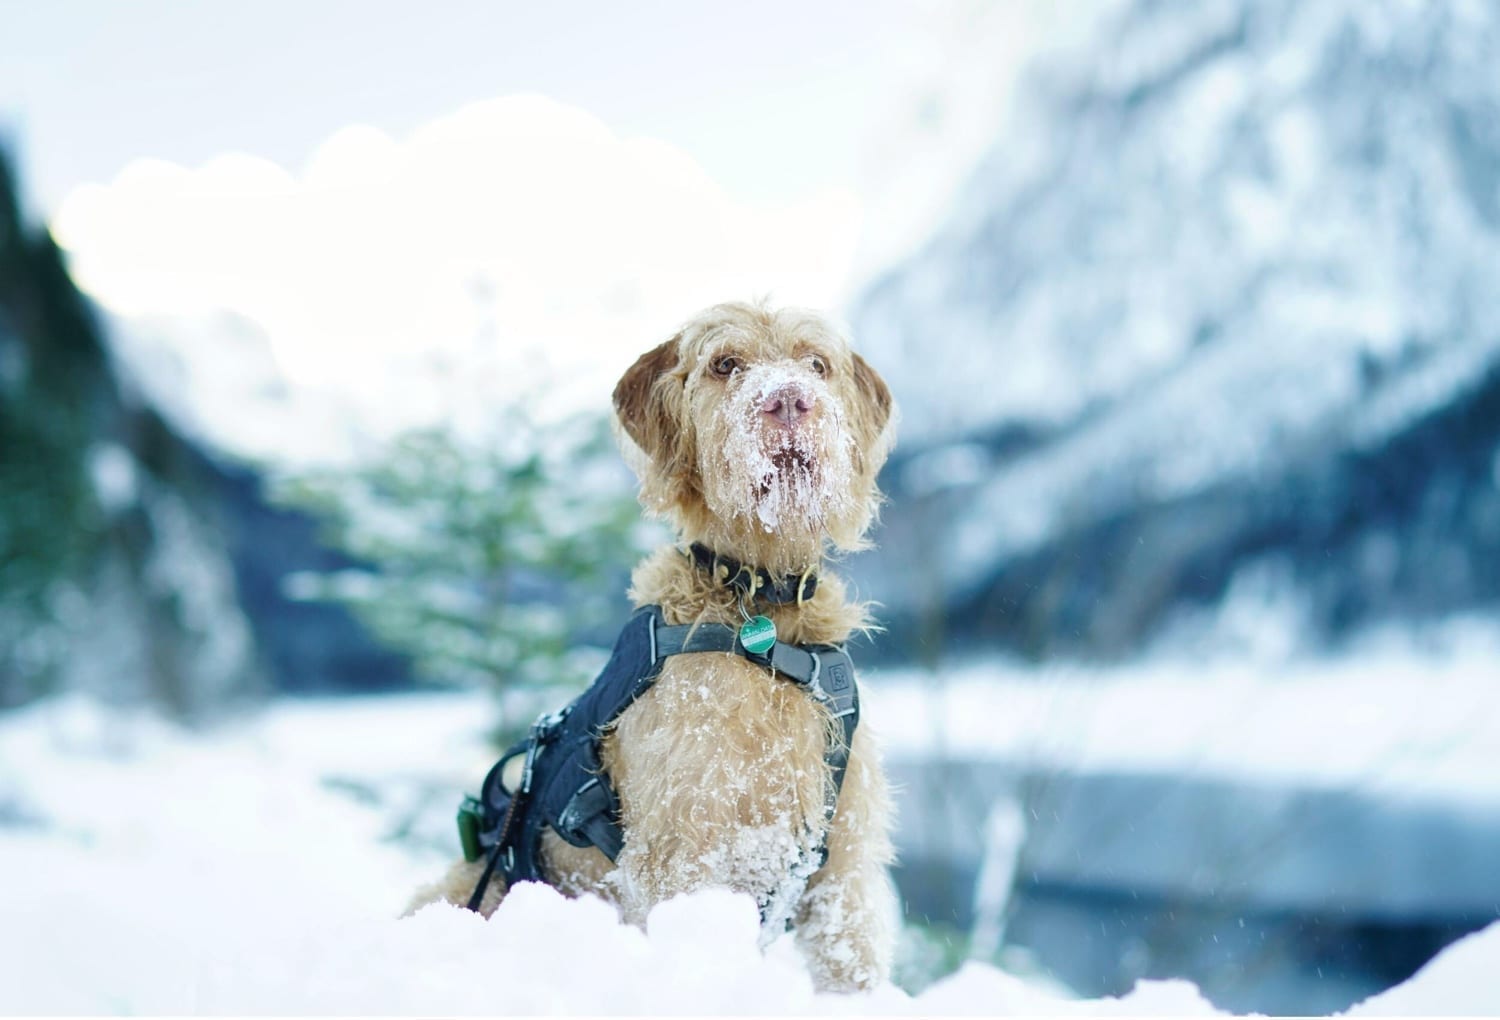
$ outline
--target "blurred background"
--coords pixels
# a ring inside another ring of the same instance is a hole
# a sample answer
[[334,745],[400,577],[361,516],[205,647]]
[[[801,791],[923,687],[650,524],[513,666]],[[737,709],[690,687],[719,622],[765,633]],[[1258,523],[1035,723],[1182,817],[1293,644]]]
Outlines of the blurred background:
[[0,2],[0,697],[0,861],[29,880],[0,891],[0,951],[39,980],[64,974],[59,1009],[181,1011],[144,973],[209,930],[196,908],[209,895],[271,926],[292,907],[389,915],[456,850],[451,811],[508,735],[588,682],[622,617],[629,564],[667,534],[642,520],[604,418],[614,379],[702,305],[758,295],[829,310],[891,385],[903,412],[876,549],[841,564],[887,629],[855,650],[900,794],[898,881],[907,913],[897,980],[915,990],[973,957],[1084,996],[1123,992],[1139,977],[1188,977],[1220,1008],[1288,1013],[1337,1011],[1408,976],[1447,942],[1500,918],[1500,77],[1500,10],[1487,3],[1112,0],[721,5],[192,3]]

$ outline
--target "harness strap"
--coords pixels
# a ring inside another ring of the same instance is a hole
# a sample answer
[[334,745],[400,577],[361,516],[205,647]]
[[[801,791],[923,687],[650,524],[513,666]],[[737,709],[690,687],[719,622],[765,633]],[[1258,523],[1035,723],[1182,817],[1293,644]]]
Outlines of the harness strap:
[[580,846],[579,840],[585,840],[599,849],[613,862],[623,848],[623,830],[612,820],[618,816],[619,802],[612,788],[601,775],[590,780],[573,795],[558,820],[557,829],[568,841]]
[[827,705],[834,717],[845,718],[858,713],[857,691],[853,678],[852,662],[846,652],[836,646],[826,645],[802,646],[778,641],[765,655],[750,652],[740,643],[738,630],[725,624],[704,623],[688,625],[666,626],[659,624],[654,629],[654,645],[657,661],[674,654],[712,651],[733,652],[792,680],[808,690],[810,695]]

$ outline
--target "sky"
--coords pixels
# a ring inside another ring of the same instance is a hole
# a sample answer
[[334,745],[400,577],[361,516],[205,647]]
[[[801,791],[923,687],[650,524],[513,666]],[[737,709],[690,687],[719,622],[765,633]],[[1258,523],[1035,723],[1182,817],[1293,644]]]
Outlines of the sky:
[[869,274],[916,245],[937,222],[962,171],[992,140],[1008,67],[1019,66],[1036,4],[971,0],[729,4],[486,3],[458,0],[430,4],[270,0],[253,5],[75,0],[44,4],[0,1],[0,127],[18,153],[33,212],[50,223],[78,284],[104,308],[114,344],[139,386],[178,422],[227,450],[258,458],[347,453],[349,434],[383,436],[440,418],[481,417],[492,401],[544,386],[558,407],[603,406],[612,381],[638,355],[707,303],[758,296],[840,312]]
[[326,136],[351,123],[364,123],[398,136],[470,102],[515,92],[537,92],[592,113],[620,132],[662,138],[686,151],[726,187],[750,199],[786,199],[823,186],[852,186],[858,174],[862,140],[882,104],[889,104],[904,42],[921,22],[913,7],[888,0],[810,4],[771,0],[753,7],[683,2],[625,5],[601,3],[522,4],[451,0],[431,4],[270,0],[252,5],[204,4],[181,0],[144,0],[124,6],[104,0],[0,1],[0,108],[20,127],[32,189],[48,210],[80,183],[107,181],[132,159],[151,156],[193,166],[223,152],[248,152],[290,167],[299,167]]

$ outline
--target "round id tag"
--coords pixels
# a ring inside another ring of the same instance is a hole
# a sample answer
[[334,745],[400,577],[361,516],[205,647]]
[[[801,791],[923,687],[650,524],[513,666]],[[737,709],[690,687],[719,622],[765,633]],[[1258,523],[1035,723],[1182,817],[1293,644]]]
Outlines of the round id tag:
[[775,624],[765,616],[756,616],[744,622],[739,631],[739,639],[744,648],[753,654],[762,655],[766,653],[775,645],[777,638]]

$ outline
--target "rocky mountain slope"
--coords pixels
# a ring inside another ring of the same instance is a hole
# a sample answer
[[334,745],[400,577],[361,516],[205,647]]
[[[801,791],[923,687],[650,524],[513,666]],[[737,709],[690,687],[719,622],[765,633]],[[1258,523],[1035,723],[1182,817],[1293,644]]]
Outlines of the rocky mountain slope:
[[1500,593],[1500,472],[1500,312],[1492,283],[1500,260],[1500,99],[1494,90],[1500,14],[1479,4],[1241,2],[1197,7],[1137,0],[1101,16],[1094,42],[1029,69],[1008,129],[967,185],[947,223],[918,255],[876,280],[852,310],[856,336],[892,380],[906,413],[902,452],[890,465],[883,551],[852,564],[863,587],[883,601],[898,649],[920,655],[949,639],[1043,655],[1123,656],[1161,640],[1255,645],[1268,632],[1321,646],[1379,622],[1425,620],[1493,605]]
[[339,608],[290,604],[279,587],[288,570],[337,565],[318,544],[311,520],[267,505],[254,471],[218,461],[174,428],[140,396],[109,354],[93,310],[74,287],[51,236],[25,221],[7,163],[0,157],[0,708],[61,688],[92,691],[112,701],[153,700],[186,717],[200,717],[272,687],[293,689],[396,686],[410,680],[402,661],[380,652]]

